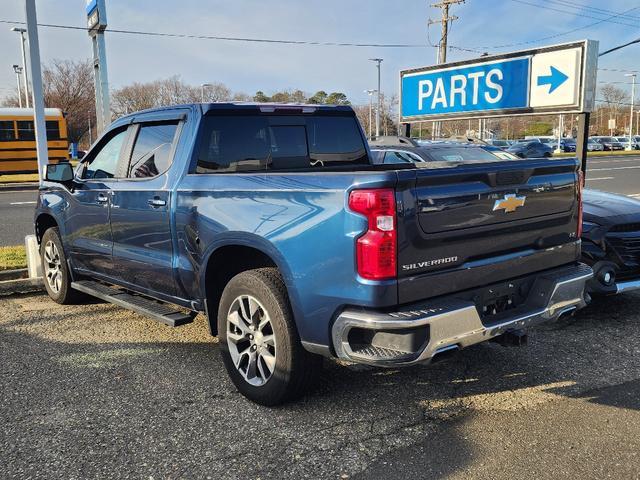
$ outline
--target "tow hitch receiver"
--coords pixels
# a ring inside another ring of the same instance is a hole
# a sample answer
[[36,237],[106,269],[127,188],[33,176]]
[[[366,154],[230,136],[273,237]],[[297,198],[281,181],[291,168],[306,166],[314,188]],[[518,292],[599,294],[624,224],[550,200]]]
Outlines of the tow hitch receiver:
[[496,337],[490,340],[503,346],[510,347],[521,347],[526,346],[528,340],[528,336],[524,329],[514,329],[508,331],[503,334]]

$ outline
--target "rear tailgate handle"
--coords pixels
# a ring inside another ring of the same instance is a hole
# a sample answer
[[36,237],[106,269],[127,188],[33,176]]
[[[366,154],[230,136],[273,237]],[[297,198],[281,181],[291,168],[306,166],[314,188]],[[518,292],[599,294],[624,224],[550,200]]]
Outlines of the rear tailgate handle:
[[166,201],[156,197],[153,198],[148,200],[148,204],[155,208],[166,206]]

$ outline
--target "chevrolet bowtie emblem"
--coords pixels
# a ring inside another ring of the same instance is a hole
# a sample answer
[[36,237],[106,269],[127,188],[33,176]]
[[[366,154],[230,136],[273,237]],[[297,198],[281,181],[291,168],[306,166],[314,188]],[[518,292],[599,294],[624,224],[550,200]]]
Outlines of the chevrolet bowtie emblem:
[[524,206],[526,198],[525,196],[518,196],[515,194],[508,194],[503,197],[505,198],[496,201],[492,211],[503,210],[507,213],[515,212],[517,208]]

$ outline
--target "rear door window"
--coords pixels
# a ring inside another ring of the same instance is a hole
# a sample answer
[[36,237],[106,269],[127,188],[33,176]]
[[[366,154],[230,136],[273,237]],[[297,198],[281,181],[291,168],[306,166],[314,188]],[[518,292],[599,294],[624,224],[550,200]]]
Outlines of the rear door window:
[[142,124],[139,129],[133,149],[127,177],[132,178],[147,178],[157,176],[167,171],[171,164],[172,159],[171,155],[172,151],[172,147],[178,126],[177,122],[157,124]]
[[205,117],[198,152],[197,173],[311,169],[337,165],[360,164],[369,164],[369,158],[355,118],[351,116],[336,116],[260,115],[218,115]]

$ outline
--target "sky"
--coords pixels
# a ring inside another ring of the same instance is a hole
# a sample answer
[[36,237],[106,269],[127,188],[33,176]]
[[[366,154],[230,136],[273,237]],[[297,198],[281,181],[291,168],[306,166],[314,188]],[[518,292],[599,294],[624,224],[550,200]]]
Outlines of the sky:
[[[382,57],[382,91],[389,95],[397,93],[400,69],[436,64],[437,50],[427,43],[438,43],[439,25],[432,26],[428,36],[427,21],[440,18],[440,10],[429,6],[434,0],[106,0],[109,28],[144,31],[327,42],[372,43],[425,45],[413,48],[354,47],[267,44],[197,39],[163,38],[113,33],[106,33],[108,73],[111,89],[135,82],[144,82],[177,75],[190,84],[222,82],[233,90],[253,94],[259,89],[269,93],[289,89],[300,89],[311,94],[317,90],[342,91],[357,105],[369,102],[365,90],[376,88],[377,76],[375,66],[368,58]],[[453,6],[450,13],[460,18],[450,26],[449,45],[474,51],[449,49],[448,61],[472,59],[484,52],[499,53],[585,39],[599,40],[601,51],[640,37],[640,0],[466,0],[465,4]],[[86,32],[39,27],[42,62],[46,63],[54,59],[86,59],[91,57],[91,42]],[[80,26],[86,25],[85,0],[37,0],[38,23]],[[19,35],[10,31],[12,24],[0,22],[0,98],[10,93],[17,82],[11,65],[21,63]],[[640,43],[601,58],[598,67],[619,70],[640,70]],[[0,21],[24,21],[24,0],[0,0]],[[617,86],[630,90],[629,80],[621,71],[599,70],[599,82],[620,82]],[[608,18],[631,9],[624,15]]]

